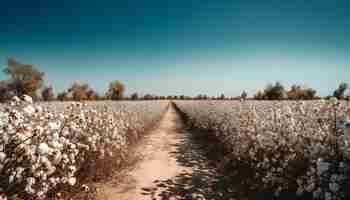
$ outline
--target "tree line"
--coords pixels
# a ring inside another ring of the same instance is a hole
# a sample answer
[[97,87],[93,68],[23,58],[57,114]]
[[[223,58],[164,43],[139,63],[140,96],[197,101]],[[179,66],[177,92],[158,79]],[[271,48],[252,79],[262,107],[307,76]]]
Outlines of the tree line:
[[[5,80],[0,81],[0,103],[10,99],[14,96],[21,96],[25,94],[31,96],[34,100],[52,101],[54,100],[65,101],[114,100],[120,100],[124,99],[135,100],[209,100],[235,100],[244,99],[267,100],[306,100],[321,99],[317,96],[317,92],[315,89],[298,85],[292,85],[288,91],[279,81],[273,84],[268,84],[264,89],[259,91],[250,98],[248,98],[247,92],[243,91],[240,96],[232,97],[227,97],[223,94],[216,96],[209,96],[205,94],[200,94],[193,97],[182,95],[159,96],[150,94],[139,96],[138,93],[134,93],[127,97],[124,96],[125,92],[125,86],[122,82],[117,80],[110,82],[106,93],[101,95],[92,88],[86,83],[75,82],[67,89],[55,94],[52,86],[45,86],[44,81],[45,73],[40,71],[30,64],[23,64],[19,62],[14,58],[9,58],[6,67],[3,71],[9,78]],[[350,99],[349,86],[347,83],[341,83],[337,89],[330,95],[324,98],[335,97],[339,99]]]
[[24,64],[19,62],[14,58],[9,58],[7,62],[7,67],[2,71],[9,76],[9,79],[0,81],[0,103],[10,99],[14,96],[30,95],[34,100],[53,101],[51,100],[70,101],[106,100],[118,100],[122,99],[125,91],[125,85],[120,81],[116,80],[111,82],[106,93],[102,96],[100,95],[92,88],[86,83],[74,82],[68,89],[58,93],[56,97],[52,86],[44,86],[44,81],[45,73],[40,71],[30,64]]

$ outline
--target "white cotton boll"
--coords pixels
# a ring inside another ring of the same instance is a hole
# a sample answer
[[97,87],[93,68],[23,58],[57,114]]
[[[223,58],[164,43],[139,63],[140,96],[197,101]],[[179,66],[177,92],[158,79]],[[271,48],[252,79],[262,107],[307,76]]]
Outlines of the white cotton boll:
[[26,179],[27,183],[27,184],[25,188],[25,191],[30,194],[34,194],[36,192],[35,189],[32,188],[32,187],[35,183],[36,182],[35,178],[31,177],[29,177]]
[[33,103],[33,101],[32,97],[31,97],[27,95],[23,95],[23,100],[28,103]]
[[52,161],[54,165],[55,165],[59,164],[62,159],[62,154],[60,152],[56,152],[56,154],[54,156],[53,161]]
[[45,143],[41,143],[38,148],[38,149],[40,155],[45,155],[50,154],[51,150],[49,146]]
[[12,101],[16,102],[20,102],[21,100],[19,97],[15,96],[12,98]]
[[65,119],[65,116],[64,115],[60,113],[58,116],[58,119],[61,120]]
[[77,170],[75,166],[72,165],[68,167],[68,170],[74,174],[76,171]]
[[63,147],[63,145],[56,140],[53,140],[49,142],[49,144],[52,148],[57,150],[58,149],[62,149]]
[[6,154],[4,152],[0,152],[0,163],[3,163],[4,162],[6,158]]
[[52,130],[58,130],[60,126],[59,127],[59,123],[53,122],[49,122],[48,125],[49,129]]
[[76,184],[76,178],[75,177],[71,177],[67,179],[69,180],[67,181],[69,185],[73,186],[74,185]]
[[52,135],[52,138],[57,141],[59,140],[59,134],[56,132],[55,131]]
[[49,167],[48,168],[47,174],[50,175],[51,175],[56,171],[56,167],[52,166],[51,166]]
[[76,145],[72,143],[70,145],[71,150],[72,149],[76,149]]
[[36,195],[39,199],[44,199],[45,198],[45,194],[44,191],[38,191]]
[[25,169],[22,167],[17,167],[16,170],[16,178],[19,179],[22,177],[22,174]]
[[85,184],[84,184],[80,187],[82,187],[83,191],[87,192],[91,189]]
[[9,182],[10,184],[13,183],[14,179],[15,179],[15,175],[13,174],[12,173],[9,177]]
[[40,113],[44,110],[43,109],[42,107],[37,105],[36,107],[35,107],[37,112]]
[[23,107],[23,111],[28,115],[32,115],[35,111],[35,108],[33,106],[29,105],[24,108]]

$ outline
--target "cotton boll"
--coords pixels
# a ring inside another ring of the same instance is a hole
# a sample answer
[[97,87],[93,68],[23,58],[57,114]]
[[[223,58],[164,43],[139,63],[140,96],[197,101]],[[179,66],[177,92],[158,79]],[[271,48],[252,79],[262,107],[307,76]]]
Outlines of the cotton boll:
[[46,143],[41,143],[38,148],[38,151],[40,155],[45,155],[50,154],[52,150],[51,149]]
[[36,106],[35,109],[37,113],[41,113],[43,110],[44,109],[40,106]]
[[33,103],[33,101],[32,97],[31,97],[27,95],[23,95],[23,100],[28,103]]
[[61,152],[57,151],[59,152],[56,152],[54,156],[53,161],[52,161],[54,165],[58,165],[61,161],[62,160],[62,156]]
[[6,158],[6,154],[4,152],[0,152],[0,163],[3,163],[4,162]]
[[23,109],[23,110],[26,114],[30,116],[31,115],[35,112],[35,108],[31,105],[29,105],[24,108]]
[[72,186],[76,184],[76,178],[75,177],[71,177],[69,178],[68,179],[68,184]]
[[59,123],[55,122],[57,123],[53,122],[49,122],[48,125],[49,129],[52,130],[58,130],[60,126],[59,127]]
[[19,97],[15,96],[12,98],[12,101],[16,102],[20,102],[21,100]]

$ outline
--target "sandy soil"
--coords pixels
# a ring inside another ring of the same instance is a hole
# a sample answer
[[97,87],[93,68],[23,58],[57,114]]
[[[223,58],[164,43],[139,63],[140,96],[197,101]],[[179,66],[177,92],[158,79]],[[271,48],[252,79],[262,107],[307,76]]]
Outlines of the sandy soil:
[[181,165],[177,160],[176,156],[173,155],[177,150],[178,145],[183,142],[185,135],[182,134],[183,128],[183,124],[178,114],[173,107],[169,107],[169,109],[161,121],[158,127],[149,134],[149,136],[145,139],[145,143],[138,147],[137,152],[141,152],[142,160],[137,165],[135,169],[130,172],[126,181],[118,187],[106,184],[100,190],[98,200],[127,200],[160,199],[162,198],[160,194],[165,191],[157,189],[160,181],[170,179],[180,174],[187,173],[192,173],[192,168]]
[[[144,140],[135,150],[140,154],[141,158],[132,169],[129,170],[124,180],[117,183],[113,182],[101,184],[98,188],[98,200],[203,200],[207,199],[214,200],[231,200],[238,199],[243,200],[247,198],[238,198],[240,192],[240,188],[232,189],[231,184],[230,179],[226,173],[218,172],[216,164],[220,163],[221,155],[215,155],[216,151],[211,147],[216,145],[211,142],[206,142],[208,138],[201,139],[204,133],[186,129],[184,124],[179,114],[174,107],[170,106],[157,128],[150,132]],[[214,160],[208,161],[208,155],[213,155]]]

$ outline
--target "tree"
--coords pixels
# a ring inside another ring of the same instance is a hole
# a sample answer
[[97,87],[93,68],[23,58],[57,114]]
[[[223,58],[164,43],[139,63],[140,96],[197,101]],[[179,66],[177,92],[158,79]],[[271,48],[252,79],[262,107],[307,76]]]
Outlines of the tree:
[[68,93],[66,93],[64,99],[71,99],[75,101],[95,100],[99,99],[99,95],[91,88],[90,88],[88,84],[75,82],[75,83],[71,84],[73,85],[68,89]]
[[13,91],[11,91],[10,86],[10,81],[8,80],[2,80],[4,81],[0,81],[0,102],[4,102],[11,99],[12,95],[13,97],[14,95]]
[[143,98],[145,100],[152,100],[154,98],[153,95],[149,94],[145,94]]
[[87,93],[87,99],[92,101],[99,100],[100,97],[99,96],[97,92],[90,88],[91,89],[88,89],[86,93]]
[[106,97],[109,99],[114,100],[118,100],[122,99],[123,96],[125,91],[125,87],[123,83],[117,80],[116,81],[112,81],[109,85],[109,88],[106,94]]
[[13,95],[20,96],[24,95],[25,94],[30,96],[34,98],[34,100],[37,96],[36,91],[41,88],[43,83],[44,73],[40,71],[33,67],[33,65],[27,64],[22,64],[18,62],[17,62],[15,58],[9,58],[7,63],[7,67],[5,68],[3,72],[8,75],[10,76],[10,81],[8,85],[8,89],[12,91]]
[[87,92],[89,88],[88,84],[78,83],[79,82],[74,82],[70,88],[68,89],[68,93],[71,93],[72,97],[74,101],[79,101],[88,100],[88,97]]
[[338,88],[334,91],[333,96],[339,99],[343,99],[345,94],[345,92],[348,88],[348,84],[346,83],[341,83]]
[[254,99],[257,100],[263,100],[264,99],[264,95],[262,91],[259,90],[254,96]]
[[221,94],[219,98],[220,100],[224,100],[225,99],[225,95],[223,94]]
[[305,99],[310,100],[311,100],[316,98],[316,95],[317,91],[311,88],[307,88],[305,91]]
[[53,89],[50,85],[49,87],[44,88],[42,91],[41,95],[44,101],[50,101],[54,100],[54,96]]
[[241,95],[241,99],[245,100],[247,97],[247,92],[245,91],[243,91]]
[[57,99],[60,101],[64,101],[69,100],[67,97],[67,93],[68,92],[64,91],[62,92],[57,95]]
[[131,96],[132,101],[133,100],[137,100],[138,98],[138,94],[137,93],[133,93]]
[[307,88],[297,85],[293,84],[295,85],[292,85],[290,90],[287,93],[287,95],[288,99],[293,100],[310,100],[315,98],[316,94],[316,90],[315,90],[311,88]]
[[284,99],[285,95],[286,95],[284,87],[280,82],[276,82],[275,85],[270,84],[266,86],[265,90],[264,91],[264,98],[268,99],[269,100],[280,100]]

